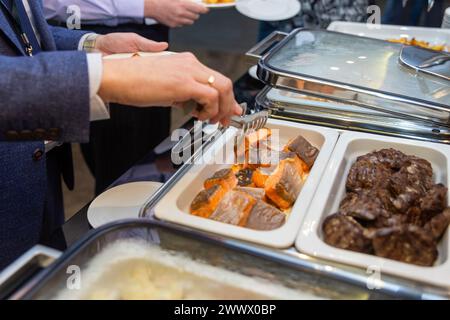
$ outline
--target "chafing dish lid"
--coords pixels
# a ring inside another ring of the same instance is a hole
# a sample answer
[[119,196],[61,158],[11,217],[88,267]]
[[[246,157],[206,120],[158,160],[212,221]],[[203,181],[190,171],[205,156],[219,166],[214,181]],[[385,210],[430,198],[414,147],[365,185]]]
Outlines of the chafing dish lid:
[[[299,29],[294,31],[269,52],[262,57],[259,63],[258,74],[261,79],[272,86],[334,99],[338,101],[376,109],[389,113],[394,112],[398,113],[398,106],[402,105],[410,116],[416,116],[422,119],[429,119],[436,122],[448,124],[450,111],[450,81],[415,71],[399,63],[399,55],[403,45],[380,40],[367,38],[330,31]],[[424,109],[431,113],[424,117]]]

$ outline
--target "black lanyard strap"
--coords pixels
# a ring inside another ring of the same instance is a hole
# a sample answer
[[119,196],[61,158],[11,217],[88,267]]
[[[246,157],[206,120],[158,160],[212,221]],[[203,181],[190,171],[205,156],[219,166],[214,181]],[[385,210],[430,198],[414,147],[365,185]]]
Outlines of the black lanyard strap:
[[33,47],[27,35],[23,30],[20,20],[15,13],[16,5],[14,1],[13,4],[13,10],[11,11],[3,0],[0,0],[0,7],[4,12],[5,15],[8,19],[14,31],[18,37],[22,42],[25,50],[25,51],[29,57],[33,56]]

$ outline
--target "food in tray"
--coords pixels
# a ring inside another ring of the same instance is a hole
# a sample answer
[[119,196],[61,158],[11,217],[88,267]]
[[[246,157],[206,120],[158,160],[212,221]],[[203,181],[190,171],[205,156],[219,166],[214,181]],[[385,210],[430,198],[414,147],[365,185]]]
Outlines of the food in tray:
[[290,141],[286,147],[287,151],[295,152],[303,161],[307,165],[306,169],[310,169],[314,163],[317,157],[319,152],[317,148],[313,147],[304,137],[298,135],[298,137]]
[[224,188],[220,185],[216,185],[206,189],[202,190],[195,198],[192,202],[190,209],[192,214],[195,215],[206,218],[209,218],[216,209],[220,201],[228,190]]
[[256,203],[253,207],[248,219],[246,226],[251,229],[258,230],[273,230],[283,226],[286,220],[286,214],[259,198]]
[[340,248],[374,255],[399,261],[422,266],[432,266],[438,257],[437,245],[450,223],[450,208],[447,208],[447,188],[441,184],[434,184],[432,166],[427,160],[405,154],[393,149],[384,149],[358,157],[356,162],[352,166],[347,177],[346,186],[347,194],[340,204],[339,211],[325,219],[322,225],[324,239],[327,244]]
[[229,191],[223,198],[215,211],[210,217],[210,219],[234,225],[245,226],[247,222],[249,214],[257,200],[249,194],[245,192],[239,191]]
[[224,169],[215,173],[211,178],[207,179],[204,183],[204,188],[206,189],[211,188],[211,187],[216,185],[220,185],[225,189],[230,190],[228,189],[233,189],[238,184],[238,180],[235,174],[232,170],[233,169]]
[[[216,221],[257,230],[274,230],[284,225],[289,214],[317,157],[319,150],[313,146],[303,137],[299,136],[291,140],[281,151],[273,149],[270,143],[271,130],[267,129],[261,129],[245,137],[244,149],[245,161],[239,161],[231,167],[219,170],[203,182],[204,189],[193,200],[190,207],[191,214]],[[272,163],[274,159],[278,159],[276,163]],[[262,149],[269,152],[261,152]],[[249,155],[254,152],[254,156]]]
[[426,41],[417,40],[416,38],[409,39],[406,37],[401,37],[403,38],[395,39],[388,39],[389,42],[405,44],[403,45],[409,45],[416,46],[428,49],[439,51],[449,51],[450,48],[445,44],[441,44],[433,45]]
[[220,300],[239,299],[300,299],[305,297],[302,292],[260,277],[252,277],[198,260],[182,252],[167,250],[142,240],[128,240],[118,240],[110,244],[88,262],[83,268],[83,284],[79,290],[70,290],[65,285],[61,285],[61,289],[51,299],[62,300],[162,300],[168,299],[201,300],[216,299]]
[[268,198],[281,209],[289,209],[295,202],[303,184],[302,175],[303,171],[301,167],[300,159],[296,158],[289,158],[281,161],[274,173],[268,178],[265,184],[265,193]]

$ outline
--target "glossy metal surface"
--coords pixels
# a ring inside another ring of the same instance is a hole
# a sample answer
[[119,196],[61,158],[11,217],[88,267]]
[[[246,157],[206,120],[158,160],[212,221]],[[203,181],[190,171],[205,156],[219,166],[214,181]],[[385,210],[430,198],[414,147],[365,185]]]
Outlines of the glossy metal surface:
[[450,55],[446,53],[437,52],[433,50],[430,50],[413,46],[404,46],[401,51],[399,59],[400,63],[414,70],[428,74],[432,76],[439,77],[445,80],[449,81],[449,87],[450,85]]
[[20,257],[13,263],[0,273],[0,299],[5,299],[15,294],[21,294],[22,290],[20,287],[25,281],[29,287],[36,285],[38,282],[35,275],[45,268],[49,267],[53,262],[61,256],[61,252],[41,245],[36,245]]
[[[145,241],[149,245],[180,253],[191,259],[196,260],[250,277],[263,279],[318,298],[371,299],[389,298],[384,290],[370,290],[366,287],[359,287],[353,284],[342,282],[327,276],[332,267],[323,268],[317,265],[313,268],[295,262],[297,258],[274,251],[255,247],[250,247],[241,242],[193,232],[190,230],[162,223],[142,220],[120,222],[105,226],[93,231],[68,250],[48,268],[43,271],[36,277],[39,281],[31,285],[26,285],[12,298],[19,299],[51,299],[62,289],[66,287],[67,281],[71,274],[66,272],[70,266],[78,266],[82,272],[94,256],[100,252],[107,246],[121,240],[134,240]],[[405,291],[397,287],[390,287],[390,292],[400,296],[412,298],[423,298],[417,291]]]
[[[258,107],[270,109],[273,118],[285,120],[325,126],[346,130],[358,131],[426,141],[450,144],[450,130],[448,127],[431,124],[425,121],[420,121],[403,117],[396,117],[391,114],[380,112],[372,112],[368,113],[367,109],[344,105],[338,103],[333,101],[328,101],[328,106],[314,103],[314,100],[308,100],[307,96],[291,92],[285,92],[267,87],[256,97],[256,102]],[[290,97],[291,102],[275,100],[270,96],[270,91],[278,91]],[[329,107],[334,104],[337,108]]]
[[409,69],[398,64],[398,56],[400,52],[401,45],[379,40],[353,36],[329,31],[314,31],[302,29],[298,29],[282,40],[260,59],[258,66],[258,77],[267,84],[273,87],[293,91],[382,112],[411,119],[415,119],[445,126],[450,126],[450,89],[449,82],[428,75],[416,74]]

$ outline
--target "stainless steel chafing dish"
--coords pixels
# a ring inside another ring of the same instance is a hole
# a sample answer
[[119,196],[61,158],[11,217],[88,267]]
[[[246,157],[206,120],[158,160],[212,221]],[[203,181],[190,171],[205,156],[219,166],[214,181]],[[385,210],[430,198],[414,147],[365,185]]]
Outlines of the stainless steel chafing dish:
[[[397,62],[402,45],[326,31],[298,29],[289,34],[278,32],[272,34],[247,53],[250,62],[258,64],[258,76],[267,86],[258,94],[255,109],[270,109],[272,118],[335,128],[341,131],[356,131],[438,143],[450,144],[450,82],[420,74],[415,74]],[[276,255],[279,262],[284,261],[306,270],[366,288],[368,284],[368,271],[353,267],[319,259],[300,253],[293,248],[286,250],[271,251],[264,248],[245,243],[244,248],[249,251],[256,250]],[[446,289],[427,286],[422,283],[384,275],[379,290],[396,296],[422,299],[433,298],[450,298],[450,292]],[[141,210],[141,217],[153,218],[153,207],[192,166],[186,163],[179,171]],[[212,143],[208,142],[204,144],[206,148]]]
[[[301,29],[288,34],[276,32],[249,51],[248,56],[251,60],[258,63],[258,77],[268,85],[258,96],[256,108],[271,109],[271,117],[287,121],[301,122],[345,130],[359,131],[426,141],[450,144],[450,87],[448,82],[416,74],[398,65],[395,54],[401,49],[400,45],[324,31],[314,31]],[[160,246],[185,253],[189,256],[231,270],[238,271],[250,277],[261,277],[288,287],[307,292],[319,298],[357,298],[368,299],[384,298],[437,299],[450,297],[450,292],[446,289],[428,286],[421,283],[385,275],[382,280],[373,282],[371,271],[319,259],[300,253],[293,248],[285,250],[276,250],[203,232],[191,230],[175,225],[154,221],[153,208],[192,167],[192,158],[143,206],[140,216],[149,220],[117,223],[92,232],[52,263],[53,258],[45,258],[41,250],[37,250],[37,255],[29,254],[10,268],[1,281],[0,291],[4,297],[34,299],[49,298],[66,283],[68,265],[85,265],[109,243],[118,239],[139,238],[154,244],[154,234],[159,234]],[[211,146],[215,141],[209,140],[204,143],[203,150]],[[365,83],[354,78],[355,74],[367,80]],[[407,85],[400,85],[407,78]],[[30,269],[26,261],[32,261]],[[320,66],[319,71],[312,66]]]
[[298,29],[289,34],[276,32],[251,49],[248,55],[253,61],[258,63],[258,77],[268,85],[258,96],[257,103],[260,107],[271,109],[273,117],[343,129],[389,135],[428,141],[446,143],[450,143],[450,86],[448,81],[421,73],[417,73],[400,64],[398,60],[402,45],[375,39],[360,37],[329,31]]
[[[95,256],[100,253],[109,245],[120,240],[136,240],[143,241],[149,245],[180,253],[193,260],[240,274],[253,279],[260,279],[295,291],[305,298],[341,298],[354,299],[385,298],[389,296],[379,291],[373,291],[334,279],[322,276],[320,270],[309,270],[280,256],[279,252],[248,246],[237,241],[195,233],[189,230],[160,223],[161,222],[142,221],[125,221],[103,227],[92,232],[63,254],[57,259],[58,253],[52,250],[47,252],[39,247],[26,255],[4,272],[9,276],[0,285],[1,298],[20,299],[54,299],[58,293],[66,287],[68,280],[72,275],[73,266],[77,266],[83,272]],[[400,292],[408,297],[419,298],[414,292]]]

